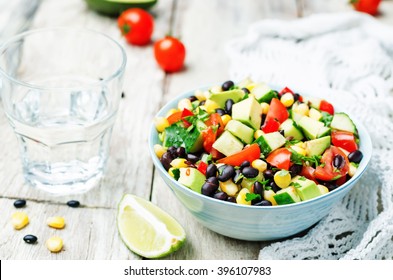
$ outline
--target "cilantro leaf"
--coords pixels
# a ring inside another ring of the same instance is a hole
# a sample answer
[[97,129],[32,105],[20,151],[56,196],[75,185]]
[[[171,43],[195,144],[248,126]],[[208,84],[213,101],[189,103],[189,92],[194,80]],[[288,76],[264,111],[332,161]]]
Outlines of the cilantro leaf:
[[332,123],[333,116],[326,112],[322,111],[321,110],[322,117],[320,121],[324,123],[325,126],[330,127],[331,121]]
[[172,172],[174,176],[174,179],[177,181],[179,179],[180,175],[180,171],[177,167],[176,169],[173,169]]
[[247,193],[246,196],[245,200],[247,201],[251,201],[257,199],[261,199],[261,195],[253,193]]

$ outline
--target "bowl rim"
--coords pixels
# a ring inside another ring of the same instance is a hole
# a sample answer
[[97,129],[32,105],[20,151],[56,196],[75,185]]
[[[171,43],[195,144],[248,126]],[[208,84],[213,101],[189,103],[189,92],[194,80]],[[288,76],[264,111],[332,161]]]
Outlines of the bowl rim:
[[[350,116],[351,120],[355,123],[360,137],[362,135],[360,143],[360,147],[362,147],[363,157],[355,174],[352,178],[332,191],[312,199],[291,204],[271,206],[263,206],[253,207],[250,205],[244,205],[223,201],[198,193],[179,183],[172,177],[169,174],[164,168],[154,152],[154,145],[159,143],[154,140],[159,136],[153,121],[151,123],[148,142],[150,154],[154,163],[155,167],[159,169],[159,172],[172,182],[178,188],[192,196],[205,200],[211,203],[217,203],[227,207],[233,207],[243,209],[248,209],[251,211],[258,211],[262,209],[266,210],[277,211],[290,208],[301,208],[324,201],[336,196],[345,191],[349,191],[360,178],[366,170],[369,164],[372,154],[372,142],[369,134],[365,127],[356,117]],[[166,102],[164,106],[155,114],[154,118],[165,115],[170,109],[174,108],[179,100],[191,96],[197,90],[205,90],[209,88],[209,86],[202,86],[194,89],[186,91],[178,95],[174,98]],[[321,97],[318,95],[307,93],[316,91],[305,88],[295,92],[301,92],[301,95],[308,96]],[[318,87],[318,92],[325,91],[334,91],[333,89],[327,88],[322,89]],[[345,112],[339,107],[333,104],[336,112]],[[284,88],[266,83],[273,89]],[[328,98],[322,97],[327,101],[329,102]],[[337,107],[341,110],[336,110]],[[344,92],[341,89],[340,92]]]

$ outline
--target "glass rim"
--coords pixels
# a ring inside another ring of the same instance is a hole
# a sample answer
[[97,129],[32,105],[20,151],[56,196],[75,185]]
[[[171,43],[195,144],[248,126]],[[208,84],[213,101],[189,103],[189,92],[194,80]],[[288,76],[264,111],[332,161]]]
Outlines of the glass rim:
[[0,56],[2,56],[5,50],[12,44],[26,37],[34,34],[52,31],[80,32],[84,32],[93,34],[98,35],[105,38],[114,44],[114,46],[117,46],[120,51],[121,55],[121,64],[116,69],[113,73],[94,82],[84,84],[83,86],[69,86],[71,87],[65,86],[61,87],[45,86],[37,85],[20,80],[15,78],[11,76],[0,66],[0,76],[2,76],[14,83],[18,84],[22,86],[34,89],[43,90],[67,90],[74,89],[87,88],[101,86],[116,78],[124,72],[127,60],[127,56],[125,51],[123,47],[115,40],[109,36],[99,31],[98,31],[83,27],[48,27],[46,28],[39,28],[26,31],[22,32],[11,37],[0,43]]

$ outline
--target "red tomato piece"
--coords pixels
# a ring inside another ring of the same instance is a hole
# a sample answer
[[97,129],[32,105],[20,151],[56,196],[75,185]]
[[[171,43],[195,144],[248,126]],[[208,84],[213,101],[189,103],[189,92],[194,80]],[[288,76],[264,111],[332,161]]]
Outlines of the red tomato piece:
[[273,119],[277,120],[280,123],[284,122],[289,116],[289,114],[286,108],[277,98],[273,98],[271,101],[270,105],[269,110],[266,117],[265,124],[268,120]]
[[154,55],[157,62],[160,67],[165,71],[170,73],[179,71],[183,68],[186,52],[185,47],[181,41],[175,38],[170,36],[166,36],[166,37],[155,42],[154,47]]
[[314,168],[310,166],[306,166],[304,164],[300,173],[301,176],[303,176],[308,179],[313,181],[317,184],[320,184],[316,181],[315,176],[315,168]]
[[286,93],[290,93],[294,95],[294,92],[290,89],[287,87],[283,88],[279,93],[279,96],[281,96]]
[[226,156],[224,155],[214,148],[212,146],[210,153],[211,154],[213,159],[218,160],[216,159],[220,159]]
[[167,118],[168,121],[170,125],[171,125],[181,120],[182,114],[182,112],[178,111],[180,112],[176,112],[172,114],[168,117]]
[[218,160],[218,163],[222,163],[227,164],[234,166],[240,166],[242,162],[246,161],[246,160],[250,162],[250,163],[255,160],[260,158],[260,149],[258,144],[254,143],[237,153]]
[[325,100],[322,100],[320,104],[319,110],[320,109],[322,111],[326,112],[332,115],[334,114],[334,109],[333,105]]
[[150,42],[153,31],[154,26],[154,22],[153,18],[149,13],[142,9],[138,8],[132,8],[126,10],[119,16],[118,21],[118,26],[121,31],[122,35],[126,38],[127,42],[131,44],[140,46],[148,44]]
[[186,120],[185,118],[189,116],[193,116],[194,114],[189,110],[185,108],[185,110],[184,108],[181,115],[181,119],[182,119],[184,124],[186,128],[192,125],[191,124],[191,123]]
[[338,186],[340,186],[344,184],[347,180],[346,176],[344,176],[340,178],[335,181],[335,184]]
[[[323,155],[321,159],[322,165],[318,166],[315,171],[315,178],[325,181],[335,180],[344,176],[348,173],[349,167],[349,162],[347,157],[338,147],[332,146],[326,150]],[[342,168],[338,169],[333,164],[334,159],[337,155],[341,155],[344,159],[344,164]]]
[[211,152],[213,143],[216,141],[217,133],[218,132],[214,132],[212,127],[210,125],[208,128],[203,131],[202,130],[203,142],[203,146],[205,151],[209,153]]
[[206,175],[207,166],[208,166],[205,162],[201,161],[200,162],[197,169],[202,173],[205,175]]
[[270,120],[265,121],[264,125],[261,128],[261,129],[264,133],[268,133],[275,132],[279,130],[280,123],[274,119],[268,119]]
[[205,121],[205,124],[210,127],[211,126],[218,126],[217,132],[217,136],[220,136],[224,130],[224,124],[222,120],[220,115],[217,113],[213,113],[213,115],[212,113],[207,121]]
[[362,12],[367,13],[371,15],[377,15],[378,11],[379,3],[380,5],[381,0],[352,0],[351,2],[356,10]]
[[291,161],[290,161],[292,153],[286,148],[280,148],[270,153],[266,159],[267,162],[273,166],[277,167],[277,168],[281,169],[290,170],[289,169],[291,165]]
[[351,153],[352,152],[358,149],[358,144],[357,146],[356,140],[353,134],[353,133],[341,131],[335,131],[331,132],[332,140],[333,145],[344,149]]

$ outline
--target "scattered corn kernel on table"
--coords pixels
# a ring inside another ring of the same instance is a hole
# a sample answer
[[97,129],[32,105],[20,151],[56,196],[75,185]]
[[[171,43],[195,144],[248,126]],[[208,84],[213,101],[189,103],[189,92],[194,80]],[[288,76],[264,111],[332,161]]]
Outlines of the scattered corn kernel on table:
[[[122,43],[128,55],[128,62],[125,75],[124,96],[121,102],[112,138],[107,174],[98,187],[85,194],[63,197],[54,197],[26,185],[23,179],[16,139],[0,106],[0,130],[2,134],[0,142],[0,259],[141,259],[126,248],[119,236],[116,225],[117,204],[125,193],[132,193],[151,200],[178,220],[186,230],[187,238],[185,247],[165,258],[170,259],[256,259],[261,248],[270,243],[239,241],[221,236],[201,226],[183,207],[156,172],[150,157],[147,143],[148,131],[154,115],[161,106],[178,94],[201,85],[220,83],[227,80],[227,59],[223,51],[226,40],[244,33],[250,23],[264,18],[275,17],[291,19],[317,11],[339,11],[351,9],[342,1],[332,1],[319,10],[313,2],[312,10],[306,5],[312,1],[260,1],[246,0],[242,1],[196,0],[159,0],[157,5],[151,10],[155,18],[154,41],[171,31],[176,36],[180,36],[187,48],[186,67],[182,72],[167,75],[156,65],[151,44],[145,47],[128,46],[121,37],[115,19],[102,16],[90,10],[83,0],[70,0],[66,1],[46,0],[37,2],[37,10],[33,9],[23,20],[31,22],[30,29],[52,26],[82,26],[104,32]],[[12,203],[19,198],[28,200],[24,210],[30,218],[29,225],[18,231],[13,229],[10,218],[15,209]],[[45,241],[55,235],[61,236],[65,244],[61,253],[52,253],[45,247]],[[393,24],[393,1],[383,1],[381,8],[382,14],[378,18],[384,22]],[[63,216],[66,224],[64,229],[54,229],[46,225],[47,217]],[[26,244],[22,238],[29,233],[39,237],[35,245]],[[81,208],[71,208],[65,203],[72,199],[81,201]],[[11,30],[11,21],[0,21],[0,30]],[[19,26],[25,26],[19,21]]]

